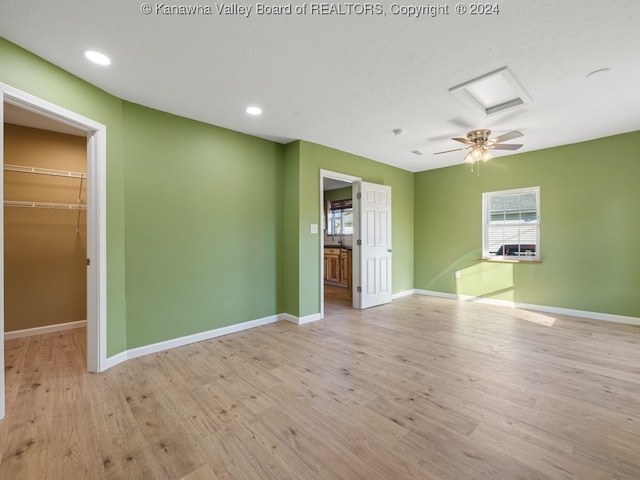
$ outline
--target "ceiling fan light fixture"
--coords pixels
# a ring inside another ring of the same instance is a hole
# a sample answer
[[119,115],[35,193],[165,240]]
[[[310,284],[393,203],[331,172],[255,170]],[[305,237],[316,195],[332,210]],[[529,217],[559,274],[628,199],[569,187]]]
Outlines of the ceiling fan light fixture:
[[493,157],[493,155],[489,149],[483,148],[482,157],[481,157],[483,162],[486,162],[492,159]]
[[464,158],[464,161],[471,164],[475,161],[472,154],[472,151],[469,151]]

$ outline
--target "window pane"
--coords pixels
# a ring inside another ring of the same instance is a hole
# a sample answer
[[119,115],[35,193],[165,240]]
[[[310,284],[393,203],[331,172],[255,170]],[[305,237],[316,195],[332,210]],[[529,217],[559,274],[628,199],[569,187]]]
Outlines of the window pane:
[[520,206],[521,210],[536,211],[536,193],[528,193],[520,195]]
[[504,198],[504,208],[506,212],[518,212],[520,209],[520,195],[506,195],[502,198]]
[[537,213],[534,209],[530,211],[522,211],[521,213],[521,217],[523,222],[533,222],[537,221]]
[[538,192],[531,189],[523,189],[524,191],[514,191],[507,193],[498,192],[486,195],[486,208],[485,217],[488,223],[484,225],[484,253],[490,256],[538,256],[537,240],[538,236],[538,219],[537,202]]
[[343,233],[346,234],[353,234],[353,213],[352,209],[347,210],[343,211],[342,224],[343,222]]
[[504,196],[493,196],[490,198],[489,207],[490,208],[489,215],[489,221],[493,224],[497,223],[501,223],[505,221],[504,210]]

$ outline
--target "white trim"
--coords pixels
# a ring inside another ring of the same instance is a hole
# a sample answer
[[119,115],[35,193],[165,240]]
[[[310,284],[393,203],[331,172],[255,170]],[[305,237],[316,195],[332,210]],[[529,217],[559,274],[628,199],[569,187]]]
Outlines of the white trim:
[[[499,260],[508,261],[513,259],[513,257],[506,255],[496,256],[498,255],[491,256],[489,252],[489,231],[491,227],[490,216],[490,201],[492,197],[497,196],[520,195],[530,193],[534,193],[536,197],[536,212],[537,218],[535,222],[511,224],[502,226],[505,228],[508,226],[535,226],[536,231],[535,250],[535,254],[531,256],[518,256],[514,258],[520,263],[533,262],[540,262],[541,258],[540,235],[541,216],[540,209],[540,186],[534,186],[521,188],[487,192],[482,192],[482,260]],[[523,244],[526,242],[510,242]],[[500,224],[493,227],[499,228]]]
[[323,314],[319,313],[308,315],[303,317],[299,317],[286,313],[282,313],[279,317],[280,320],[285,320],[293,323],[297,325],[301,325],[312,322],[320,320],[324,318]]
[[106,172],[106,126],[80,115],[0,82],[1,101],[10,104],[86,132],[87,136],[87,257],[92,260],[87,269],[87,369],[92,372],[100,372],[106,370],[106,320]]
[[242,331],[249,329],[274,323],[282,319],[282,315],[273,315],[270,316],[237,324],[206,331],[135,348],[117,354],[106,359],[107,369],[131,359],[187,345]]
[[298,325],[302,325],[308,323],[320,320],[324,317],[324,315],[320,313],[315,313],[317,314],[313,314],[302,317],[299,317],[298,321]]
[[[3,259],[2,264],[2,268],[0,268],[0,338],[4,338],[4,246],[4,208],[0,210],[0,253]],[[5,373],[4,362],[4,344],[0,355],[0,420],[5,417]],[[4,90],[0,87],[0,127],[2,127],[2,131],[0,131],[0,163],[4,164]],[[0,167],[0,197],[4,198],[4,171]]]
[[415,289],[415,293],[419,295],[433,296],[437,297],[450,299],[457,300],[462,300],[461,296],[460,296],[456,294],[452,294],[443,292],[424,290],[419,289]]
[[[87,140],[87,257],[91,259],[91,264],[87,269],[87,369],[92,372],[101,372],[107,368],[106,354],[107,350],[106,325],[107,318],[106,305],[106,188],[106,141],[107,135],[106,126],[0,82],[0,126],[4,125],[4,103],[10,104],[86,132]],[[5,416],[4,350],[0,354],[0,419]],[[0,336],[4,336],[4,278],[0,272]],[[0,130],[0,163],[4,163],[3,132]],[[0,173],[0,197],[3,191],[2,173]],[[0,240],[3,236],[3,224],[0,220]]]
[[461,301],[467,301],[477,303],[493,305],[544,312],[562,315],[572,316],[595,320],[627,324],[640,326],[640,318],[599,312],[595,312],[564,308],[515,302],[509,301],[462,295],[423,290],[415,290],[416,294],[423,295],[433,296]]
[[[320,270],[320,291],[319,295],[320,307],[319,317],[311,320],[304,321],[304,323],[321,319],[324,317],[324,178],[328,178],[351,183],[353,192],[355,183],[363,180],[359,177],[328,170],[319,169],[319,197],[320,239]],[[353,308],[359,308],[359,298],[355,287],[359,281],[359,256],[355,254],[359,251],[356,240],[358,233],[356,227],[359,223],[359,208],[355,204],[358,202],[354,202],[353,212],[354,232],[352,236],[352,276]],[[294,323],[301,324],[297,317],[292,317],[298,320],[290,320]]]
[[125,351],[117,354],[106,359],[106,369],[112,368],[113,367],[121,363],[125,362],[128,358],[128,353],[129,352]]
[[85,327],[87,323],[86,319],[85,320],[77,321],[58,324],[43,326],[7,332],[4,335],[4,339],[7,340],[38,335],[79,328]]
[[407,290],[392,294],[392,300],[412,295],[416,293],[416,290],[414,289],[409,289],[411,290]]
[[284,313],[279,315],[280,320],[288,321],[295,324],[299,324],[299,318],[290,314]]

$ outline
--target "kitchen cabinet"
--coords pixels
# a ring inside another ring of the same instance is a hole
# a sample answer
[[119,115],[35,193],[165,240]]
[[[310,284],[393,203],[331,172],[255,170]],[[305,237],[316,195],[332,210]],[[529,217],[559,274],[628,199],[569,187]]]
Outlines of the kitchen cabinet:
[[340,283],[341,278],[340,257],[341,248],[325,248],[324,254],[325,262],[325,281],[329,282]]
[[339,284],[351,289],[351,250],[343,248],[325,248],[324,253],[324,278],[325,282],[333,284]]
[[352,264],[351,260],[352,256],[352,251],[347,249],[342,249],[340,257],[340,271],[341,269],[340,283],[345,284],[350,291],[351,288],[351,280]]

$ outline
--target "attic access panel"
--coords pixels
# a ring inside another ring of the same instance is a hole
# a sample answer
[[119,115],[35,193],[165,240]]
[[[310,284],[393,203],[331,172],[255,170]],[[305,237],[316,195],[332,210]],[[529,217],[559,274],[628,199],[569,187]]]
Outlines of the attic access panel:
[[450,93],[464,104],[480,111],[483,115],[487,116],[516,108],[531,103],[531,98],[507,67],[503,67],[448,89]]

